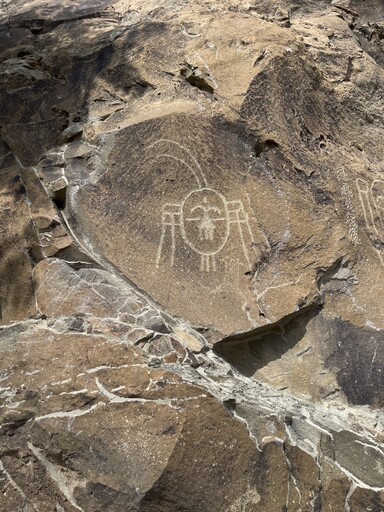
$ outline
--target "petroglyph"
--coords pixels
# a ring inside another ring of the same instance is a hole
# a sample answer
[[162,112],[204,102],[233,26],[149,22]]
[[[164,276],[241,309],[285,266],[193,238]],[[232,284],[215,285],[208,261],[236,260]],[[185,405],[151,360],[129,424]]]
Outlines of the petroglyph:
[[189,218],[185,219],[188,221],[198,221],[199,236],[201,240],[213,240],[215,227],[214,223],[215,221],[226,220],[225,218],[221,217],[213,217],[210,212],[216,213],[220,215],[223,211],[217,207],[207,206],[206,207],[207,199],[205,196],[203,200],[203,205],[198,205],[192,208],[191,213],[193,213],[201,208],[202,212],[201,217]]
[[[174,267],[177,237],[181,237],[191,250],[201,256],[200,271],[216,271],[217,267],[216,257],[225,247],[230,236],[232,226],[237,230],[237,234],[240,240],[241,248],[246,264],[251,268],[250,250],[254,245],[254,239],[249,220],[241,199],[229,201],[218,191],[208,186],[206,178],[198,162],[188,150],[178,143],[167,139],[161,139],[148,147],[152,148],[159,143],[173,144],[185,151],[195,165],[195,170],[182,159],[165,152],[156,156],[154,160],[164,157],[174,159],[184,164],[191,171],[196,180],[198,188],[193,190],[179,203],[166,203],[162,209],[162,228],[156,261],[156,268],[159,268],[161,259],[165,250],[170,248],[170,266]],[[166,247],[167,234],[170,239],[170,247]]]
[[348,227],[348,231],[353,244],[357,245],[361,243],[358,235],[358,227],[355,210],[353,204],[353,194],[351,188],[347,182],[347,178],[344,169],[338,169],[336,175],[337,180],[340,186],[340,189],[342,201],[346,210],[346,223]]
[[378,179],[371,182],[361,178],[356,178],[356,185],[365,221],[370,238],[379,258],[384,268],[384,257],[381,251],[377,246],[379,244],[384,244],[384,181]]

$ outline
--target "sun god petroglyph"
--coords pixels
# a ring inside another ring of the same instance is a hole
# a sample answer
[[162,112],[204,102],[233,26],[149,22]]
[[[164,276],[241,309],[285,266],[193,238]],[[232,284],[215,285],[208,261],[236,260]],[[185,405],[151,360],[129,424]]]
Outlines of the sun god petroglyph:
[[[161,219],[162,231],[156,261],[156,268],[159,268],[161,257],[166,248],[165,240],[168,232],[170,232],[171,241],[170,254],[170,264],[173,268],[175,261],[176,236],[181,236],[190,249],[201,256],[200,270],[209,272],[217,270],[216,256],[223,250],[229,238],[231,230],[237,228],[237,233],[239,237],[244,258],[249,268],[251,268],[251,262],[249,254],[249,249],[254,246],[254,239],[248,217],[241,199],[229,201],[218,191],[208,186],[206,178],[197,160],[193,156],[194,169],[183,160],[169,153],[162,153],[155,158],[167,158],[176,159],[190,169],[195,177],[199,188],[193,190],[178,204],[167,203],[163,206]],[[188,149],[177,142],[165,139],[161,139],[150,146],[162,143],[167,143],[183,149],[188,155],[192,156]]]

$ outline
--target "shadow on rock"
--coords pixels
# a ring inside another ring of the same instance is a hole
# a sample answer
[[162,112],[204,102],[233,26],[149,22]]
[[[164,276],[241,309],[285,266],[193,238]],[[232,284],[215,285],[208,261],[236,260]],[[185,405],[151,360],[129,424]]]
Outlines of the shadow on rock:
[[306,333],[307,325],[319,312],[320,308],[312,309],[301,312],[275,324],[247,333],[227,338],[215,345],[214,349],[216,353],[222,357],[241,373],[247,377],[251,377],[260,369],[266,366],[271,362],[279,359],[287,352],[296,346]]
[[[0,133],[6,145],[24,166],[36,165],[41,155],[56,144],[63,130],[88,117],[88,106],[90,93],[97,83],[100,91],[99,97],[93,99],[110,108],[108,114],[136,94],[141,95],[147,86],[127,57],[122,61],[122,56],[128,56],[139,31],[120,24],[121,19],[114,11],[110,0],[60,6],[47,2],[32,2],[24,9],[14,6],[0,25]],[[156,23],[149,30],[156,30]]]

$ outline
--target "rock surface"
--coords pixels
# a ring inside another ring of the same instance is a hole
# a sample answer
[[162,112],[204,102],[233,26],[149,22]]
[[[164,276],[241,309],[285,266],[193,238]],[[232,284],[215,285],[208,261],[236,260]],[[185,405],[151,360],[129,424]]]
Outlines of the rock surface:
[[0,512],[56,511],[227,512],[384,511],[384,315],[384,180],[383,175],[384,95],[384,7],[379,0],[268,1],[100,0],[69,2],[3,0],[0,4],[0,352]]

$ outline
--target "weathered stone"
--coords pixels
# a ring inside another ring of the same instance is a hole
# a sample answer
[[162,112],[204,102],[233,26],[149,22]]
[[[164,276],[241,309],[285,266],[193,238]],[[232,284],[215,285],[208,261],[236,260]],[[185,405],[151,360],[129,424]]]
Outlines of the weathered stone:
[[72,2],[2,0],[0,11],[0,178],[2,222],[0,240],[0,512],[64,511],[225,512],[381,511],[383,507],[383,396],[384,186],[382,181],[384,96],[383,7],[379,0],[311,0],[231,1],[181,0],[99,0]]
[[250,334],[235,340],[225,340],[215,349],[242,373],[248,376],[253,376],[271,383],[282,389],[288,388],[297,393],[309,394],[312,398],[332,400],[344,395],[351,403],[360,405],[369,404],[380,408],[384,400],[383,388],[383,366],[384,362],[383,343],[383,334],[373,326],[366,325],[360,327],[354,326],[352,322],[335,317],[335,312],[326,308],[322,311],[314,309],[303,313],[284,323],[272,327],[264,333],[257,335]]
[[351,511],[362,512],[371,509],[372,512],[375,510],[381,510],[384,504],[384,498],[383,493],[375,493],[368,489],[357,488],[351,495],[348,502]]
[[[275,227],[264,215],[261,197],[270,204],[280,202],[278,187],[269,185],[267,177],[252,159],[252,150],[230,125],[225,128],[197,117],[176,116],[167,120],[147,122],[121,132],[108,142],[108,164],[111,170],[103,171],[99,180],[93,174],[90,185],[71,189],[69,207],[70,219],[78,232],[98,241],[99,249],[141,288],[148,292],[171,312],[185,317],[196,325],[212,324],[215,329],[227,334],[266,323],[266,318],[276,319],[316,301],[318,292],[315,278],[305,292],[306,277],[297,278],[300,268],[285,269],[289,283],[275,294],[273,285],[262,292],[256,290],[255,273],[260,277],[264,272],[258,268],[264,260],[272,258],[268,233],[272,231],[278,239],[284,236],[286,217],[275,217]],[[124,176],[127,181],[125,186],[116,188],[114,206],[110,204],[110,189],[117,175]],[[202,148],[198,150],[201,163],[195,157],[192,148],[199,147],[198,133],[211,140],[207,155]],[[125,209],[123,197],[119,198],[119,193],[125,193],[126,187],[130,190],[130,209]],[[165,282],[179,282],[180,286],[170,294],[168,288],[159,284]],[[318,237],[325,236],[326,212],[315,214],[324,216],[324,226],[320,221]],[[294,218],[300,219],[292,204],[291,230],[294,230]],[[329,266],[329,253],[325,253],[323,267]],[[188,295],[201,297],[198,303],[188,300]],[[145,142],[146,148],[135,151],[134,147],[140,148],[139,139]],[[303,238],[303,229],[297,225],[298,236]],[[238,175],[244,175],[241,185],[235,180]],[[129,152],[131,169],[125,164]],[[292,188],[288,193],[293,198],[296,193]],[[338,250],[335,246],[334,260],[338,258]],[[272,260],[268,272],[274,272]],[[136,245],[142,247],[140,252],[135,250]],[[316,207],[313,202],[311,209],[315,213]],[[219,292],[224,285],[226,293]],[[257,306],[257,296],[262,298]],[[188,139],[188,146],[182,143]],[[309,265],[304,258],[303,265]],[[124,162],[124,169],[119,166]]]
[[120,294],[115,286],[116,282],[106,272],[95,269],[80,268],[77,272],[60,259],[53,259],[42,260],[34,269],[34,277],[36,289],[36,298],[41,312],[48,316],[63,316],[78,313],[90,314],[102,317],[116,317],[121,313],[130,313],[129,299],[122,289]]
[[1,200],[1,235],[0,264],[1,268],[0,291],[0,323],[4,324],[34,315],[36,308],[33,292],[32,267],[28,252],[37,241],[37,237],[30,214],[26,191],[17,168],[11,168],[3,171],[0,178],[1,186],[0,196]]
[[[130,509],[137,509],[139,501],[144,510],[153,510],[157,503],[163,504],[161,496],[173,496],[176,506],[181,506],[185,499],[206,509],[218,510],[236,500],[246,489],[252,478],[250,472],[257,458],[257,452],[243,426],[230,417],[222,406],[202,393],[201,389],[183,384],[179,378],[159,370],[149,370],[137,365],[143,358],[128,347],[112,345],[98,338],[75,335],[52,335],[50,331],[35,331],[31,340],[29,331],[20,334],[15,344],[1,344],[3,359],[16,377],[6,377],[8,394],[4,407],[15,405],[20,418],[11,420],[8,414],[3,415],[5,426],[11,421],[15,426],[12,436],[12,445],[19,445],[19,453],[10,460],[5,447],[1,450],[4,468],[10,480],[18,473],[18,490],[25,489],[24,503],[35,502],[22,467],[20,458],[48,471],[53,481],[72,506],[65,510],[79,507],[90,510],[107,507],[111,510],[120,510],[123,503]],[[48,503],[47,510],[54,505],[54,497],[47,486],[43,486],[41,493]],[[17,362],[25,342],[30,344],[29,353],[23,364]],[[228,490],[219,501],[213,490],[224,483]],[[65,359],[65,371],[62,358],[56,357],[64,349],[73,356]],[[38,477],[38,468],[32,470],[30,478],[33,483]],[[107,442],[103,432],[105,428],[114,432]],[[12,493],[4,503],[4,507],[11,506],[13,498]],[[26,423],[20,420],[27,412],[31,421]],[[41,360],[41,344],[44,344],[45,358]],[[191,487],[189,475],[194,475],[194,483]],[[186,457],[191,458],[190,466],[184,463]],[[62,378],[58,383],[52,380],[58,375]],[[50,386],[40,387],[41,382],[47,382]],[[7,428],[2,436],[11,435]],[[84,357],[88,360],[86,365],[81,364]],[[15,364],[19,365],[18,373]]]
[[384,487],[384,457],[382,451],[378,450],[376,444],[371,444],[360,437],[346,431],[343,431],[333,434],[333,443],[335,455],[335,460],[337,461],[351,473],[355,475],[361,481],[370,487],[379,488]]

